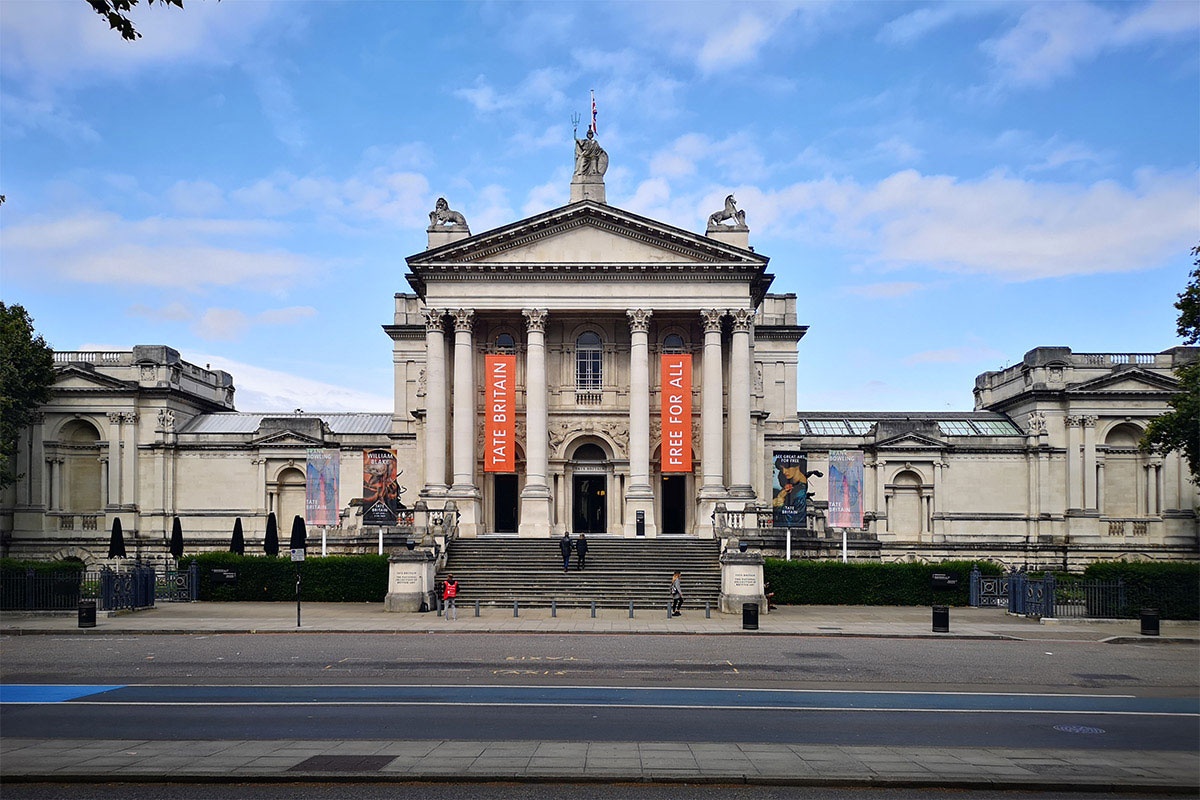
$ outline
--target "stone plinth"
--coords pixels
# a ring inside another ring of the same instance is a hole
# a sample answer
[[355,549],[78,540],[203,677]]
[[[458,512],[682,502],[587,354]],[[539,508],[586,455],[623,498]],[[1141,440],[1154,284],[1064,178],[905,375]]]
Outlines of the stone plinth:
[[435,571],[436,563],[434,554],[426,550],[399,551],[389,557],[388,593],[385,597],[385,610],[392,612],[419,612],[423,603],[428,608],[435,606]]
[[740,614],[744,603],[755,603],[759,605],[760,612],[765,613],[767,605],[764,589],[763,567],[764,559],[760,552],[748,552],[726,551],[720,558],[722,577],[719,605],[721,613]]
[[591,200],[602,203],[606,203],[605,184],[601,175],[576,175],[571,182],[570,191],[570,199],[571,203],[586,200]]
[[450,227],[442,227],[427,229],[428,237],[428,242],[427,249],[432,249],[467,238],[471,235],[469,229],[464,226],[452,226]]
[[709,227],[706,233],[707,237],[720,241],[726,244],[745,249],[750,249],[748,244],[749,228],[745,226],[735,226],[715,225]]

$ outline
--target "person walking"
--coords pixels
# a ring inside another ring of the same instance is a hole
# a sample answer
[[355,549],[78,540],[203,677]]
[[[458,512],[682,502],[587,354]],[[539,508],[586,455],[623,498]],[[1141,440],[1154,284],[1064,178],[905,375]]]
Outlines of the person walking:
[[453,618],[456,622],[457,617],[456,610],[456,599],[459,586],[457,581],[453,578],[452,574],[447,574],[446,578],[443,584],[443,611],[444,619],[450,620],[453,614]]
[[673,616],[681,616],[680,610],[682,606],[683,600],[681,585],[681,571],[674,571],[671,587],[671,593],[672,599],[671,610]]
[[585,560],[588,549],[588,545],[585,534],[582,532],[576,543],[576,548],[578,565],[577,569],[581,571],[585,568]]
[[567,572],[569,568],[569,563],[573,545],[568,532],[565,532],[559,544],[561,553],[563,560],[563,571]]

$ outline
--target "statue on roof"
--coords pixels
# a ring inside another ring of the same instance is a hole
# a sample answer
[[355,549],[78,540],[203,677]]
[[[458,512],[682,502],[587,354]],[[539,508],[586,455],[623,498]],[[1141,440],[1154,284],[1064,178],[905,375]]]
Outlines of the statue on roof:
[[[736,230],[743,231],[748,230],[744,210],[737,209],[735,197],[731,194],[725,198],[724,209],[713,213],[708,219],[707,231],[711,232],[723,230]],[[732,221],[733,225],[722,225],[727,221]]]
[[[470,233],[464,216],[459,212],[450,209],[445,198],[439,197],[436,202],[434,211],[430,212],[429,217],[430,221],[429,232],[440,230],[462,230]],[[442,224],[446,227],[438,227]]]
[[594,131],[589,127],[585,140],[575,139],[575,158],[576,166],[574,175],[579,176],[604,176],[608,166],[608,155],[596,139]]

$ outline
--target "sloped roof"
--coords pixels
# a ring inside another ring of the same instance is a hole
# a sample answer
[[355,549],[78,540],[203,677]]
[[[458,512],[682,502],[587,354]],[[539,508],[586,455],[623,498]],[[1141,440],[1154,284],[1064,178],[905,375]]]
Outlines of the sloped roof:
[[239,434],[250,434],[257,431],[263,418],[318,418],[324,421],[333,434],[363,434],[372,435],[387,434],[391,428],[391,415],[384,413],[334,413],[312,412],[299,413],[261,412],[204,413],[192,419],[181,429],[180,434],[211,434],[216,433]]

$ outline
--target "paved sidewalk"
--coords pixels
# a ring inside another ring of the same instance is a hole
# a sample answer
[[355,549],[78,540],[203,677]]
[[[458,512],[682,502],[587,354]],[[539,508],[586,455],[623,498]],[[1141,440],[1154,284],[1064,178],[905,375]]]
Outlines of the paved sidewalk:
[[[482,607],[478,618],[472,605],[461,608],[455,622],[430,613],[388,613],[378,604],[350,603],[303,603],[299,629],[294,603],[207,602],[203,603],[163,603],[151,610],[99,616],[95,629],[79,629],[75,614],[24,615],[8,612],[0,619],[0,634],[207,633],[444,633],[744,634],[740,616],[688,609],[679,617],[667,617],[666,608],[637,608],[631,620],[626,609],[598,609],[593,619],[589,609],[562,609],[552,618],[549,608],[523,609],[516,618],[511,608]],[[931,609],[923,607],[834,606],[785,606],[760,617],[758,635],[839,636],[926,638],[1024,639],[1133,642],[1200,642],[1200,621],[1163,621],[1160,638],[1139,636],[1139,621],[1038,620],[1012,616],[996,608],[950,608],[950,633],[932,633]]]
[[908,786],[1013,789],[1175,792],[1193,794],[1200,790],[1200,764],[1193,753],[1167,751],[1131,752],[1100,750],[822,746],[752,743],[460,741],[337,741],[283,740],[253,741],[35,740],[6,738],[2,772],[7,783],[29,780],[107,782],[117,780],[193,782],[417,780],[556,780],[620,782],[631,781],[832,785]]

